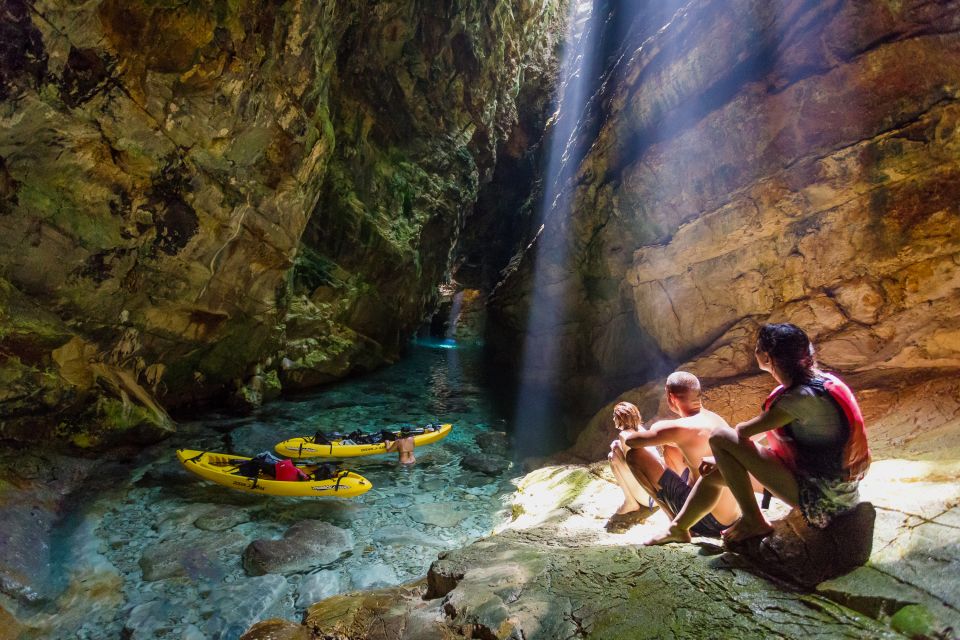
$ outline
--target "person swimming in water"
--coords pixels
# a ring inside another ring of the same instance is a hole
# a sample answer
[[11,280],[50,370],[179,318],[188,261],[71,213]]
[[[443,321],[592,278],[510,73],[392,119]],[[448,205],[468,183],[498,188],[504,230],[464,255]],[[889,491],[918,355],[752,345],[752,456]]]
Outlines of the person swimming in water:
[[404,437],[388,442],[386,450],[388,453],[396,451],[399,455],[399,461],[401,465],[412,465],[416,463],[416,459],[414,455],[414,450],[415,446],[414,437],[410,436]]

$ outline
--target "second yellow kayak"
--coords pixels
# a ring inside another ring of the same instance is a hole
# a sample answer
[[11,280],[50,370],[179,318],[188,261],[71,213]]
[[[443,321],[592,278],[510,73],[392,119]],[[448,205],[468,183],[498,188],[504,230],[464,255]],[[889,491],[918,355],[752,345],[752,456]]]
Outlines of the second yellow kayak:
[[[313,436],[291,438],[279,443],[274,447],[277,453],[290,458],[301,458],[354,457],[383,454],[387,452],[387,442],[371,444],[344,443],[343,439],[334,439],[326,443],[318,443]],[[452,430],[452,424],[429,425],[416,431],[421,432],[412,434],[415,446],[421,446],[433,443],[445,438]],[[401,438],[401,432],[397,431],[393,434]]]

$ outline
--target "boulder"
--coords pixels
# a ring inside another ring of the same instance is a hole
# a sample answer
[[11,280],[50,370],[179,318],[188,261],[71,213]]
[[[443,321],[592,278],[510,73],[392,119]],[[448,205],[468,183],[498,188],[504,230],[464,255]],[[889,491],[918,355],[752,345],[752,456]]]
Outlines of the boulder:
[[492,476],[498,475],[509,469],[511,465],[510,461],[495,455],[485,454],[475,454],[466,456],[461,460],[460,465],[465,469],[472,470]]
[[270,619],[259,622],[240,636],[240,640],[311,640],[315,637],[307,627],[283,619]]
[[483,431],[475,436],[475,440],[480,451],[485,453],[503,457],[508,455],[510,442],[507,433],[500,431]]
[[243,551],[243,567],[250,576],[257,576],[269,573],[295,573],[330,564],[352,551],[354,544],[353,533],[319,520],[306,520],[294,524],[285,531],[282,538],[275,540],[256,539]]
[[824,581],[845,574],[864,564],[869,560],[872,549],[876,512],[872,504],[863,502],[848,513],[838,517],[825,529],[819,529],[808,525],[798,510],[792,510],[787,517],[773,523],[774,532],[768,536],[728,545],[730,549],[746,558],[759,567],[764,573],[806,588],[811,588]]

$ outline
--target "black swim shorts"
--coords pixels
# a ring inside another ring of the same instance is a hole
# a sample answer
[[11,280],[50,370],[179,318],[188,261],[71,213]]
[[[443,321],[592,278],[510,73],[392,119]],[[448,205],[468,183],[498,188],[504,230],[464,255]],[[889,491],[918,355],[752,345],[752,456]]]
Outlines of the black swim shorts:
[[[661,487],[657,494],[658,499],[668,505],[674,514],[679,513],[686,501],[688,496],[692,489],[686,482],[689,476],[689,469],[684,470],[683,476],[678,476],[673,470],[666,468],[658,481]],[[723,530],[730,526],[719,523],[713,515],[709,513],[691,528],[691,533],[698,536],[719,538]]]

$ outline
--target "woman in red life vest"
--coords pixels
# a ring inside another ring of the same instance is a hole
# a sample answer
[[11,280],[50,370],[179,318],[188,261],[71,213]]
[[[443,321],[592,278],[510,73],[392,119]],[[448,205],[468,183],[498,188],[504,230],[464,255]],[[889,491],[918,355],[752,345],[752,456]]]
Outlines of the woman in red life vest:
[[[839,378],[817,370],[812,343],[802,329],[787,323],[763,325],[759,333],[755,351],[759,367],[772,375],[779,384],[764,404],[760,415],[734,427],[717,429],[709,440],[715,461],[705,459],[701,467],[701,478],[667,532],[650,540],[648,545],[690,540],[689,527],[712,508],[724,484],[730,488],[742,511],[741,519],[723,532],[724,540],[734,542],[768,534],[773,530],[761,512],[754,493],[754,480],[790,506],[799,508],[808,523],[819,528],[826,527],[834,517],[852,508],[858,501],[858,484],[871,462],[862,416],[850,389]],[[765,433],[769,446],[759,446],[751,439]]]

